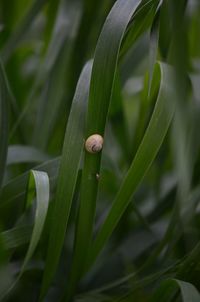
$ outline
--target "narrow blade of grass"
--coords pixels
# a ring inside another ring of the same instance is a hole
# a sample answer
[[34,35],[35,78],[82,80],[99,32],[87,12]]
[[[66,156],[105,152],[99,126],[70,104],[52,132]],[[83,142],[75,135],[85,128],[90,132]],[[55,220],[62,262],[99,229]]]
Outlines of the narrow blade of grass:
[[77,86],[68,123],[66,130],[62,154],[57,185],[57,190],[55,199],[54,220],[51,225],[49,244],[47,253],[47,257],[44,274],[40,298],[41,300],[46,293],[56,271],[64,239],[71,206],[73,196],[77,179],[81,156],[82,155],[84,140],[85,118],[89,89],[91,69],[91,62],[86,65],[81,74]]
[[[1,223],[7,224],[8,222],[13,225],[14,221],[22,214],[27,182],[29,177],[29,171],[28,171],[5,184],[2,188],[0,195],[0,213]],[[57,180],[58,170],[60,162],[60,158],[56,158],[46,162],[33,168],[34,170],[45,171],[49,176],[50,186],[52,192],[54,190],[56,181]]]
[[10,288],[8,288],[1,298],[5,297],[15,286],[19,280],[25,270],[27,265],[31,258],[37,246],[41,236],[43,229],[48,209],[49,203],[49,180],[48,175],[44,172],[39,171],[31,170],[28,184],[26,204],[26,208],[29,208],[32,204],[35,196],[36,198],[37,205],[36,209],[34,225],[33,230],[31,237],[29,246],[26,254],[19,274],[17,278]]
[[120,57],[123,57],[132,46],[137,39],[139,37],[145,32],[152,23],[158,6],[160,1],[158,0],[145,0],[147,1],[142,1],[132,19],[128,27],[128,29],[122,43],[122,46],[120,52]]

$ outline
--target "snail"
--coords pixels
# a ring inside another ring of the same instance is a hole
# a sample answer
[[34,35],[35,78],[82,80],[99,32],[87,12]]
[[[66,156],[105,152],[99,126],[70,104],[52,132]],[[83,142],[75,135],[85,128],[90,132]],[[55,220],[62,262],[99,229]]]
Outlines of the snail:
[[86,141],[85,144],[85,149],[90,153],[97,153],[101,151],[103,146],[103,137],[101,135],[97,134],[92,134],[94,135],[89,136]]

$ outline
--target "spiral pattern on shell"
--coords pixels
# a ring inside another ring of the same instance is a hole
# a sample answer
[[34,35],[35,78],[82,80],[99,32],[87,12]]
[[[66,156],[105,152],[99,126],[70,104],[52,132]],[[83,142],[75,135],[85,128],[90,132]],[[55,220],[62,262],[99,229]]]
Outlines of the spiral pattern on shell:
[[97,153],[101,151],[103,146],[103,137],[101,135],[97,134],[92,134],[94,135],[89,136],[86,141],[85,144],[85,149],[90,153]]

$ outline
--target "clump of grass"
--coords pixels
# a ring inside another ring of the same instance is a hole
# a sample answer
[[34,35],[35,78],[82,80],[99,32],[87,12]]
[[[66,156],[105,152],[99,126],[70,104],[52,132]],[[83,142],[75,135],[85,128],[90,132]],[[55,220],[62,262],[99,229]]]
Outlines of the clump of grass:
[[[0,54],[1,58],[0,73],[0,130],[1,134],[0,149],[0,226],[0,296],[1,301],[141,301],[187,301],[195,302],[200,301],[199,224],[199,154],[200,142],[198,133],[199,125],[199,62],[200,58],[199,29],[200,6],[197,1],[149,0],[104,0],[97,3],[89,0],[31,1],[13,1],[12,7],[2,0],[0,4],[1,11]],[[91,153],[85,146],[86,140],[94,134],[102,139],[103,148]]]

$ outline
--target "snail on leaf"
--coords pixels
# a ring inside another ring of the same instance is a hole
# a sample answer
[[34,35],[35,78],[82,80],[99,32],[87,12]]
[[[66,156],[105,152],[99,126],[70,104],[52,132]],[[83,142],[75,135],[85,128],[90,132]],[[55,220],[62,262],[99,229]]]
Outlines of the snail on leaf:
[[103,137],[101,135],[97,134],[92,134],[94,135],[89,136],[86,141],[85,144],[85,148],[87,151],[88,152],[93,154],[97,153],[101,151],[103,146]]

